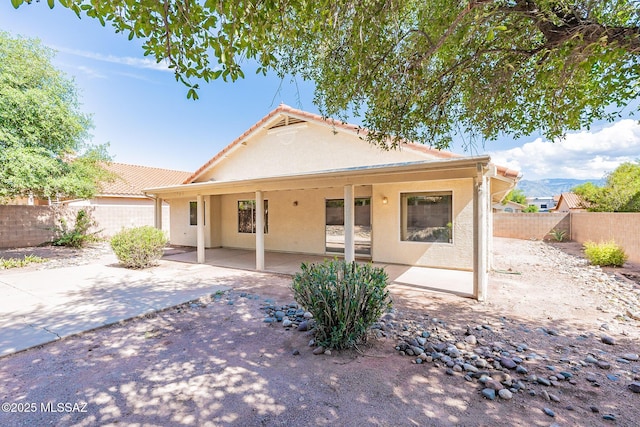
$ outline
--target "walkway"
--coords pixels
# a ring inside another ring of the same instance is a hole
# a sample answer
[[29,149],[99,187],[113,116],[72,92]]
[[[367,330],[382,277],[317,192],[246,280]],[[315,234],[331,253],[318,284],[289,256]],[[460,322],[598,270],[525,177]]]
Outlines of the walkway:
[[5,270],[0,272],[0,356],[9,354],[65,337],[184,303],[227,288],[246,277],[261,276],[257,273],[222,269],[204,265],[188,265],[176,263],[166,263],[149,270],[130,270],[120,267],[113,256],[113,260],[101,260],[95,264],[49,269],[22,271]]

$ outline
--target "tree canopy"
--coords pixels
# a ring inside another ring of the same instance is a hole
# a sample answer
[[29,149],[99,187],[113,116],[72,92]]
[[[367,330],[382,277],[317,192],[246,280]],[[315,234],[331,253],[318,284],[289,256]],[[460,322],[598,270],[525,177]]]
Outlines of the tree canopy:
[[597,186],[590,182],[579,186],[573,189],[574,192],[582,197],[585,201],[587,206],[587,210],[598,212],[640,212],[640,160],[633,162],[627,162],[622,164],[607,176],[605,185],[601,187]]
[[514,188],[516,189],[511,190],[505,197],[502,204],[506,204],[506,202],[510,201],[523,205],[527,205],[526,195],[522,189]]
[[[350,115],[361,116],[368,140],[383,146],[409,140],[446,148],[455,134],[492,140],[506,133],[518,138],[539,131],[551,140],[600,120],[614,120],[640,92],[640,12],[637,0],[365,0],[353,1],[303,0],[257,1],[171,0],[157,1],[117,0],[98,2],[87,0],[58,0],[80,16],[84,14],[142,41],[144,53],[169,64],[178,80],[189,86],[187,96],[196,99],[200,80],[243,78],[246,60],[256,61],[258,73],[273,69],[281,76],[296,75],[316,82],[316,103],[323,114],[344,119]],[[11,0],[16,7],[31,0]]]
[[102,168],[101,162],[109,159],[104,146],[92,146],[84,143],[91,125],[90,118],[79,111],[76,89],[73,82],[51,64],[53,52],[36,40],[13,38],[8,33],[0,32],[0,201],[22,196],[32,195],[43,198],[68,197],[91,197],[99,189],[100,181],[111,177],[110,173]]

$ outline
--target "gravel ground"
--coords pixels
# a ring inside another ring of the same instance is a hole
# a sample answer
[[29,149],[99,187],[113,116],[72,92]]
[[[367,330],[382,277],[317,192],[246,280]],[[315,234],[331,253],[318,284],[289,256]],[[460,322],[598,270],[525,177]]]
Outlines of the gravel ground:
[[[356,350],[314,355],[310,332],[297,331],[295,315],[291,327],[265,322],[265,315],[292,302],[289,277],[266,274],[264,280],[238,282],[234,289],[152,315],[86,333],[0,359],[0,426],[69,425],[141,425],[150,426],[251,425],[510,426],[637,426],[640,415],[640,388],[639,338],[640,323],[637,319],[640,288],[633,278],[638,266],[609,271],[587,266],[573,245],[552,245],[536,241],[495,239],[494,271],[490,274],[489,301],[485,303],[393,285],[394,310],[378,322],[367,344]],[[88,262],[109,254],[107,247],[97,248],[68,258],[61,249],[55,261],[26,268],[54,268],[63,264]]]

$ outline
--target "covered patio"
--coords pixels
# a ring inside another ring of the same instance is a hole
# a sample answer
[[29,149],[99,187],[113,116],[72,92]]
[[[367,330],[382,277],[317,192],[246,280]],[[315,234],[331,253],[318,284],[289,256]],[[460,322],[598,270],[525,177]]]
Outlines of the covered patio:
[[[375,267],[384,267],[389,277],[391,285],[407,287],[413,290],[418,290],[449,293],[464,297],[473,298],[473,272],[383,263],[372,263]],[[283,274],[292,276],[299,271],[302,263],[320,263],[332,256],[323,256],[265,251],[264,266],[260,271],[267,273]],[[254,250],[222,248],[206,249],[205,264],[228,268],[256,271],[256,256]],[[198,263],[197,250],[188,250],[164,256],[164,259],[178,262],[193,263]]]

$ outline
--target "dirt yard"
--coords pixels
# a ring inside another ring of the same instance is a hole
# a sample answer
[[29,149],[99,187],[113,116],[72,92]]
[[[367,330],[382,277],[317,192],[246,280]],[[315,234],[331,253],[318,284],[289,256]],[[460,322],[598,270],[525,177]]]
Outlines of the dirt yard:
[[[367,345],[351,351],[314,355],[310,333],[265,322],[265,307],[291,304],[290,277],[268,276],[256,283],[239,283],[232,291],[163,311],[155,315],[96,330],[0,359],[0,396],[3,404],[0,419],[1,426],[91,426],[95,425],[180,426],[304,426],[308,425],[355,426],[636,426],[640,424],[640,390],[632,391],[640,379],[640,321],[636,320],[640,287],[632,278],[640,273],[638,266],[605,272],[587,265],[579,256],[579,247],[570,243],[551,245],[542,242],[495,239],[494,270],[490,275],[489,302],[483,303],[452,296],[393,286],[394,311],[384,316]],[[409,356],[416,342],[422,354]]]

